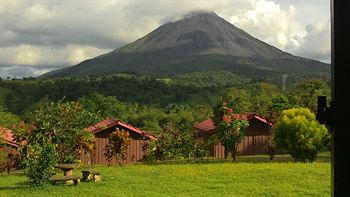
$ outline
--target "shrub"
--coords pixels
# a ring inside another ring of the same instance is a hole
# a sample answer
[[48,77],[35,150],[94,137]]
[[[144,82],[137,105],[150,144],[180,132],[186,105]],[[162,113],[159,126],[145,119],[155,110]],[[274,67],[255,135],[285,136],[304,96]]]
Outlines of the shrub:
[[154,160],[150,153],[151,145],[147,138],[147,136],[145,132],[144,132],[140,135],[142,135],[142,141],[141,145],[142,153],[142,161],[150,162]]
[[108,140],[110,145],[111,145],[113,153],[118,163],[121,164],[121,161],[126,159],[127,153],[127,149],[130,143],[130,141],[129,136],[130,136],[129,132],[122,130],[121,130],[117,128],[116,131],[111,133]]
[[145,157],[144,161],[164,160],[185,159],[193,157],[197,159],[201,159],[208,155],[208,150],[210,146],[207,142],[206,144],[203,139],[195,137],[193,132],[180,131],[179,126],[173,122],[169,122],[164,125],[163,133],[158,136],[156,141],[152,141],[147,149],[150,149],[150,153]]
[[9,154],[6,147],[1,147],[2,145],[0,144],[0,172],[2,172],[6,170],[8,166],[7,167],[8,161],[8,154]]
[[201,160],[206,156],[208,155],[208,149],[207,145],[203,139],[201,138],[196,139],[195,137],[193,144],[193,149],[192,153],[195,158],[197,159],[201,159]]
[[295,161],[314,161],[317,155],[317,152],[323,148],[322,139],[327,135],[327,130],[325,126],[318,123],[313,113],[309,109],[305,108],[293,108],[288,110],[283,110],[277,122],[275,129],[275,140],[277,148],[287,152],[293,157]]
[[173,122],[169,122],[164,125],[163,133],[158,136],[156,141],[150,144],[152,145],[151,153],[156,160],[164,160],[181,159],[188,158],[192,155],[193,147],[193,143],[192,134],[179,130],[178,126]]
[[32,182],[32,184],[37,185],[35,186],[41,185],[48,181],[54,169],[54,165],[56,164],[57,160],[55,149],[55,146],[52,144],[47,144],[43,146],[31,146],[30,149],[27,160],[26,159],[27,166],[26,164],[27,168],[26,170],[27,176]]

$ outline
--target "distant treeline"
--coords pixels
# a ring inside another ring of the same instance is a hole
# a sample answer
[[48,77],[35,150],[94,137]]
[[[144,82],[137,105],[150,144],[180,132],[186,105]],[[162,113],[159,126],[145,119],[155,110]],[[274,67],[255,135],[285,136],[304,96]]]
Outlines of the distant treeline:
[[246,79],[225,71],[210,71],[193,73],[171,78],[157,78],[132,74],[118,74],[107,76],[51,79],[31,78],[16,80],[0,80],[0,106],[7,111],[25,119],[26,114],[39,108],[41,104],[48,102],[56,102],[62,98],[66,101],[80,101],[89,111],[100,114],[99,119],[111,116],[127,121],[140,127],[158,132],[162,130],[162,125],[169,121],[182,124],[189,129],[194,123],[211,116],[212,108],[220,97],[224,96],[233,100],[236,104],[235,112],[255,112],[267,117],[272,108],[282,109],[295,106],[308,107],[315,113],[317,106],[317,95],[324,95],[330,97],[330,81],[327,77],[317,76],[310,77],[307,81],[303,78],[296,82],[289,83],[285,91],[281,90],[280,84],[267,82],[262,79],[258,80]]

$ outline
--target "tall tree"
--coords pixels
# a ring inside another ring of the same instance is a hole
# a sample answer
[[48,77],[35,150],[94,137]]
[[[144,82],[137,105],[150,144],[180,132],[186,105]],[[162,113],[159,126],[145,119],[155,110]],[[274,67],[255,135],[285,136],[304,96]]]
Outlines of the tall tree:
[[244,137],[245,133],[245,128],[249,125],[248,121],[243,120],[239,120],[235,118],[233,109],[235,105],[234,101],[226,99],[222,99],[213,109],[214,113],[213,119],[216,126],[217,132],[217,136],[221,143],[225,149],[225,160],[230,151],[232,156],[233,162],[236,158],[238,145]]
[[244,113],[250,111],[251,111],[251,104],[250,100],[251,96],[248,91],[242,88],[231,88],[227,90],[226,90],[223,95],[222,97],[226,98],[228,102],[229,101],[234,103],[235,114],[236,113]]
[[305,107],[310,109],[313,113],[317,113],[317,97],[322,95],[327,97],[329,100],[330,96],[330,87],[327,83],[327,82],[322,80],[316,79],[311,80],[305,81],[296,86],[294,90],[289,93],[289,97],[292,102],[293,103],[300,106],[301,107]]

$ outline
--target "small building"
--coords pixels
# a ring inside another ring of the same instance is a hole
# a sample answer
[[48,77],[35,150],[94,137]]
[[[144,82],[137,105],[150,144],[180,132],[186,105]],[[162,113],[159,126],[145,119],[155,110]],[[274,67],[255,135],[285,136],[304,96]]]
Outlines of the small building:
[[[270,136],[270,132],[271,124],[267,120],[267,119],[261,116],[254,113],[247,113],[243,114],[234,114],[234,118],[242,120],[246,120],[249,121],[249,125],[246,129],[245,137],[242,141],[238,146],[238,155],[248,155],[267,154],[267,147]],[[194,126],[195,130],[196,130],[197,136],[203,138],[204,140],[208,140],[210,136],[211,136],[217,132],[216,127],[212,119],[208,119],[201,122]],[[220,144],[215,144],[211,153],[211,156],[214,156],[216,158],[224,158],[224,147]]]
[[[106,164],[108,163],[104,157],[104,153],[105,147],[108,142],[108,136],[118,128],[129,132],[130,134],[131,141],[127,151],[127,159],[122,163],[131,163],[139,161],[143,157],[142,148],[142,144],[146,141],[156,140],[156,137],[152,135],[147,132],[135,127],[120,120],[112,118],[107,119],[102,121],[98,123],[87,128],[87,130],[94,133],[95,137],[95,150],[92,156],[92,160],[93,164]],[[88,158],[86,154],[82,150],[81,157],[81,162],[88,165]],[[112,163],[116,163],[115,159],[113,159]]]

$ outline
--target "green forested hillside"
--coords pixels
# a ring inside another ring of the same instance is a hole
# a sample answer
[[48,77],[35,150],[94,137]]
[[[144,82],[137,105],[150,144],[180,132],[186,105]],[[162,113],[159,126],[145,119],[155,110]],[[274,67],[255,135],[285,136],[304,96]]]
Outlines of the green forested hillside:
[[286,90],[283,92],[279,83],[261,82],[243,78],[224,71],[210,71],[188,74],[172,78],[163,78],[159,79],[144,75],[126,74],[120,74],[95,77],[48,79],[33,78],[18,80],[0,80],[1,105],[10,112],[18,115],[25,119],[28,113],[38,108],[42,104],[48,102],[55,102],[62,99],[66,101],[79,101],[84,104],[85,108],[98,115],[100,119],[112,116],[134,124],[139,127],[157,132],[161,132],[163,124],[170,122],[181,123],[184,129],[191,129],[194,123],[202,120],[211,116],[213,106],[222,95],[236,102],[235,112],[239,113],[250,112],[255,112],[264,116],[268,117],[271,110],[277,106],[280,110],[287,107],[300,106],[308,107],[315,112],[318,94],[330,96],[330,82],[321,77],[315,77],[297,82],[291,82],[287,80]]

